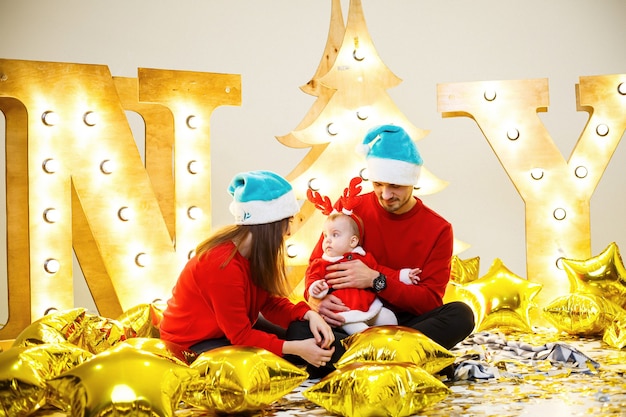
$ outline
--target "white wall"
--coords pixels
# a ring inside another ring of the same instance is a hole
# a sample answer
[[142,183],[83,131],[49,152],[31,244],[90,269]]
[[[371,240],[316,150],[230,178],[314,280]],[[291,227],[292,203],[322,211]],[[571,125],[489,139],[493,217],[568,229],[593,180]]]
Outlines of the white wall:
[[[526,277],[524,204],[476,124],[468,118],[443,119],[437,111],[436,87],[438,83],[539,78],[549,78],[550,98],[549,112],[539,114],[559,149],[567,159],[586,122],[587,114],[576,111],[575,86],[580,76],[625,73],[626,2],[622,0],[529,0],[525,1],[487,0],[362,0],[369,32],[383,62],[404,82],[389,92],[400,110],[418,127],[432,131],[418,146],[430,171],[451,184],[441,192],[423,199],[453,223],[457,238],[472,246],[460,255],[463,259],[480,255],[482,274],[497,257],[516,274]],[[0,0],[0,58],[106,64],[114,76],[136,77],[138,67],[242,74],[242,107],[219,107],[212,116],[213,216],[215,225],[229,223],[227,183],[235,172],[252,169],[270,168],[286,176],[307,152],[284,147],[274,137],[293,131],[316,99],[298,90],[315,72],[326,42],[330,13],[330,1],[281,0],[119,0],[101,1],[69,0]],[[626,144],[620,144],[592,199],[592,250],[595,255],[613,241],[626,252]],[[0,323],[6,320],[6,215],[0,214]],[[92,306],[87,290],[77,290],[77,306]],[[4,117],[0,114],[0,141],[5,142]],[[348,1],[343,0],[345,18]]]

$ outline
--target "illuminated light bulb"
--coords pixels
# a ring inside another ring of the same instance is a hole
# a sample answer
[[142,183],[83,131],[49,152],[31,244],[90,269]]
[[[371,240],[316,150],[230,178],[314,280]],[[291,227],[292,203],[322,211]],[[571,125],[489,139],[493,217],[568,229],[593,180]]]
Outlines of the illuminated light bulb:
[[618,92],[622,95],[626,95],[626,83],[620,83],[617,88]]
[[308,188],[312,190],[313,191],[319,191],[321,187],[319,179],[314,177],[315,178],[311,178],[308,182]]
[[112,173],[114,168],[114,163],[110,160],[106,159],[108,160],[103,160],[100,165],[100,168],[103,173],[108,175]]
[[190,251],[189,251],[187,256],[188,260],[193,258],[194,257],[196,252],[195,253],[195,249]]
[[192,206],[188,208],[187,213],[188,217],[193,220],[195,220],[201,217],[203,212],[202,213],[202,209],[196,206]]
[[58,272],[60,268],[60,264],[58,260],[53,258],[48,258],[44,263],[44,267],[45,271],[51,274],[54,274]]
[[195,115],[191,115],[187,117],[186,122],[187,126],[191,129],[196,129],[199,127],[200,123],[198,117],[195,116]]
[[543,169],[539,168],[533,168],[530,173],[532,178],[535,180],[539,180],[543,178],[544,174],[544,173]]
[[44,210],[43,216],[45,221],[49,223],[53,223],[57,222],[60,218],[59,212],[56,209],[52,208],[46,208],[48,209]]
[[53,126],[57,124],[59,120],[59,118],[58,114],[52,111],[45,111],[42,115],[42,120],[45,125],[49,126]]
[[129,207],[123,206],[125,207],[121,207],[118,211],[118,215],[119,219],[123,221],[127,221],[130,219],[131,215],[131,211]]
[[574,172],[575,172],[576,177],[580,178],[584,178],[588,175],[588,171],[586,167],[582,166],[577,166],[579,167],[576,167]]
[[147,264],[149,260],[149,256],[145,253],[141,252],[135,256],[135,262],[137,266],[141,267],[145,267]]
[[226,87],[225,90],[225,91],[228,95],[231,91],[231,87]]
[[329,123],[326,127],[326,129],[329,135],[334,136],[338,134],[338,130],[336,125],[333,123]]
[[367,168],[364,168],[359,171],[359,175],[362,180],[367,181],[369,180],[369,176]]
[[514,128],[507,130],[507,135],[508,139],[513,141],[518,139],[520,135],[519,130]]
[[45,160],[42,164],[42,167],[45,172],[49,174],[56,173],[59,168],[59,163],[55,160],[50,158]]
[[293,244],[288,244],[286,247],[286,252],[288,257],[290,258],[294,258],[298,256],[298,252],[299,252],[297,245]]
[[48,307],[44,312],[44,316],[45,316],[51,313],[56,312],[59,310],[55,307]]
[[565,219],[566,215],[566,211],[562,208],[558,208],[554,210],[553,215],[555,219],[560,221],[561,220]]
[[364,61],[362,60],[366,57],[365,56],[363,52],[360,48],[357,48],[353,50],[353,58],[357,61]]
[[609,132],[609,127],[605,124],[599,124],[596,128],[596,133],[600,136],[606,136]]
[[556,267],[561,270],[565,269],[564,268],[563,265],[563,257],[558,257],[556,261]]
[[83,122],[88,126],[94,126],[98,123],[98,118],[96,114],[92,111],[87,111],[83,116]]
[[188,172],[192,174],[196,174],[199,172],[200,164],[198,161],[194,160],[192,160],[187,164],[187,168]]
[[359,109],[356,114],[358,119],[361,120],[366,120],[369,116],[367,109]]
[[485,90],[483,95],[486,101],[491,101],[495,100],[496,96],[497,95],[495,90],[491,89],[486,89],[488,90]]

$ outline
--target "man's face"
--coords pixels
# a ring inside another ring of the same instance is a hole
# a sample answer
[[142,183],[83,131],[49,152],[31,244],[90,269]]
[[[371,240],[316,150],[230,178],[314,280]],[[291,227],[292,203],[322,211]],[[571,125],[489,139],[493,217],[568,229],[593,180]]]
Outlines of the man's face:
[[396,214],[401,214],[409,211],[415,204],[415,200],[413,197],[413,186],[398,185],[387,183],[377,182],[373,182],[373,188],[380,205],[388,212]]

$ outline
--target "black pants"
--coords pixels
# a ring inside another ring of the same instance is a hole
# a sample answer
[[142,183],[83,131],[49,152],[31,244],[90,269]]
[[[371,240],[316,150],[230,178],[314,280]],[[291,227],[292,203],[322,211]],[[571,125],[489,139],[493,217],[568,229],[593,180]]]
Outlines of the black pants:
[[[450,349],[463,340],[473,332],[475,324],[473,311],[466,303],[455,301],[443,305],[419,316],[406,313],[397,313],[398,325],[412,328],[419,331],[446,349]],[[333,364],[346,352],[340,341],[348,335],[335,327],[334,331],[335,337],[335,351],[330,363],[325,367],[318,368],[308,365],[307,370],[312,378],[320,378],[334,370]],[[287,330],[286,340],[300,340],[313,337],[307,321],[298,321],[291,323]],[[286,355],[285,358],[298,365],[305,364],[302,359],[293,355]]]

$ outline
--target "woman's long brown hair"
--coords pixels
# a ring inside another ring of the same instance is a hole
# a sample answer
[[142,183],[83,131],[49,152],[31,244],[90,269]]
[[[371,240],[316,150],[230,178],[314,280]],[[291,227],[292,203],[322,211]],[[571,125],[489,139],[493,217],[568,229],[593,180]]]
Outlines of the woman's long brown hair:
[[235,248],[223,266],[227,264],[234,256],[240,245],[250,232],[252,239],[249,258],[252,283],[274,295],[281,296],[287,296],[289,291],[285,268],[285,262],[284,237],[289,229],[290,218],[286,218],[275,222],[257,225],[232,225],[221,228],[196,248],[196,255],[200,257],[204,256],[213,248],[223,243],[230,241],[234,242]]

